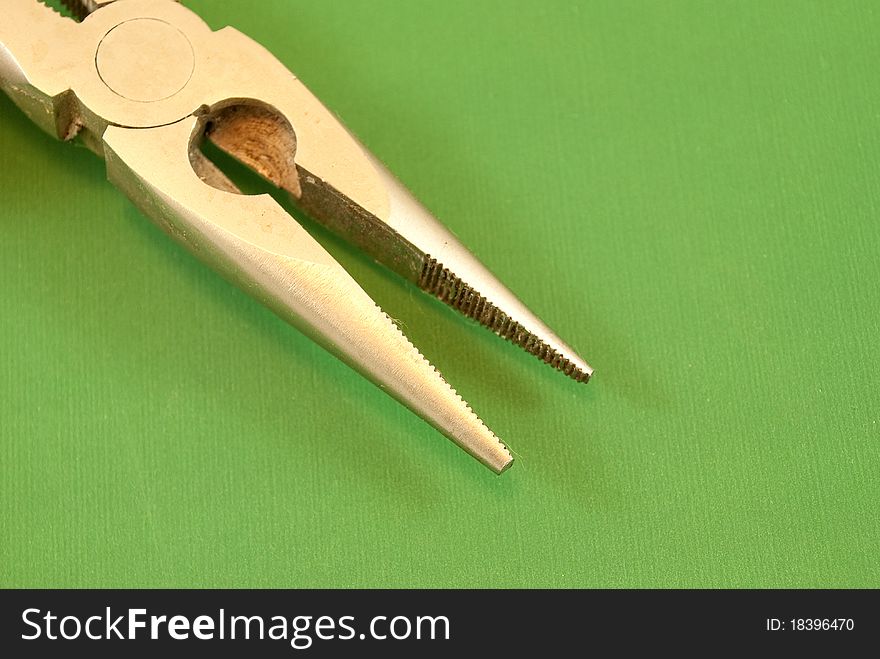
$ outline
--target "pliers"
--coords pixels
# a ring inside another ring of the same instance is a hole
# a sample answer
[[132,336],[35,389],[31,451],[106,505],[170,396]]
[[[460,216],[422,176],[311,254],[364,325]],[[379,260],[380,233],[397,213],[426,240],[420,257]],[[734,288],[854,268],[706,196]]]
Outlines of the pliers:
[[292,196],[294,204],[315,220],[412,283],[579,382],[587,382],[593,370],[487,270],[450,231],[443,227],[290,71],[261,46],[231,27],[214,32],[194,13],[173,0],[63,0],[78,21],[34,0],[0,0],[0,86],[41,129],[64,141],[77,140],[105,159],[108,176],[144,213],[199,258],[400,401],[493,471],[500,473],[513,462],[508,450],[336,260],[270,195],[244,195],[200,147],[204,138]]

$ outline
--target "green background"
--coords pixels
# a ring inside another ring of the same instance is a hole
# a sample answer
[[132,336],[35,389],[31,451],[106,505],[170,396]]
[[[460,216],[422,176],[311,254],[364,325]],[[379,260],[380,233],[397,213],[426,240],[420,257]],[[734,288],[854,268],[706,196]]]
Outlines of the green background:
[[59,144],[33,127],[4,96],[0,106],[0,586],[332,586],[638,586],[880,586],[880,376],[880,82],[880,9],[875,2],[470,2],[318,2],[187,2],[215,28],[231,23],[268,47],[312,88],[466,244],[597,369],[593,383],[577,385],[433,301],[340,242],[315,232],[519,457],[513,469],[497,478],[401,406],[201,265],[144,219],[105,179],[103,163],[84,149]]

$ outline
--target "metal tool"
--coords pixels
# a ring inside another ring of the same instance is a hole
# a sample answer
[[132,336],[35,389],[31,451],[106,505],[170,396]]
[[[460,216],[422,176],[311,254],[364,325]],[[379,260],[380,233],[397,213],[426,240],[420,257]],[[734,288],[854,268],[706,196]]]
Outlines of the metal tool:
[[64,0],[80,23],[34,0],[0,0],[0,86],[40,128],[65,141],[78,140],[106,160],[108,176],[143,212],[198,257],[399,400],[488,467],[500,474],[512,461],[512,455],[344,269],[269,195],[243,196],[232,181],[199,150],[204,137],[288,193],[307,214],[406,279],[577,381],[587,382],[593,370],[489,272],[366,150],[299,80],[261,46],[230,27],[214,32],[194,13],[173,0]]

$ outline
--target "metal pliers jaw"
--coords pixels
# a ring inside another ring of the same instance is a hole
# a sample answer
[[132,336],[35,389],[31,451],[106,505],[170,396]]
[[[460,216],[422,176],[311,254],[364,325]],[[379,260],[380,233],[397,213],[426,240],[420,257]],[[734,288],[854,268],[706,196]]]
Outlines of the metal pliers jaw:
[[269,195],[245,196],[198,148],[204,136],[293,196],[296,204],[317,220],[407,279],[577,380],[586,382],[593,370],[539,320],[442,226],[342,125],[295,76],[261,46],[230,27],[214,32],[194,13],[172,0],[72,0],[66,3],[85,20],[77,23],[32,0],[0,0],[4,18],[0,31],[0,86],[35,123],[61,140],[78,138],[106,160],[109,179],[152,219],[197,256],[413,410],[486,466],[499,473],[512,464],[511,454],[345,270]]

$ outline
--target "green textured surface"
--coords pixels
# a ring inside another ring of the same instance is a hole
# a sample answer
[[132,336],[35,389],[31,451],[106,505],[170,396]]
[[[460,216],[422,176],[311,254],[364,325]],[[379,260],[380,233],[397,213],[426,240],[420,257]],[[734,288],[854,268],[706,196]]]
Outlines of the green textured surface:
[[206,2],[189,2],[214,28],[231,23],[275,52],[507,283],[598,369],[587,387],[569,381],[426,297],[335,240],[319,236],[520,458],[512,470],[496,478],[416,417],[190,257],[150,224],[104,180],[103,163],[86,151],[57,143],[33,128],[4,96],[0,104],[0,586],[880,586],[880,424],[880,82],[880,11],[874,2],[319,2]]

